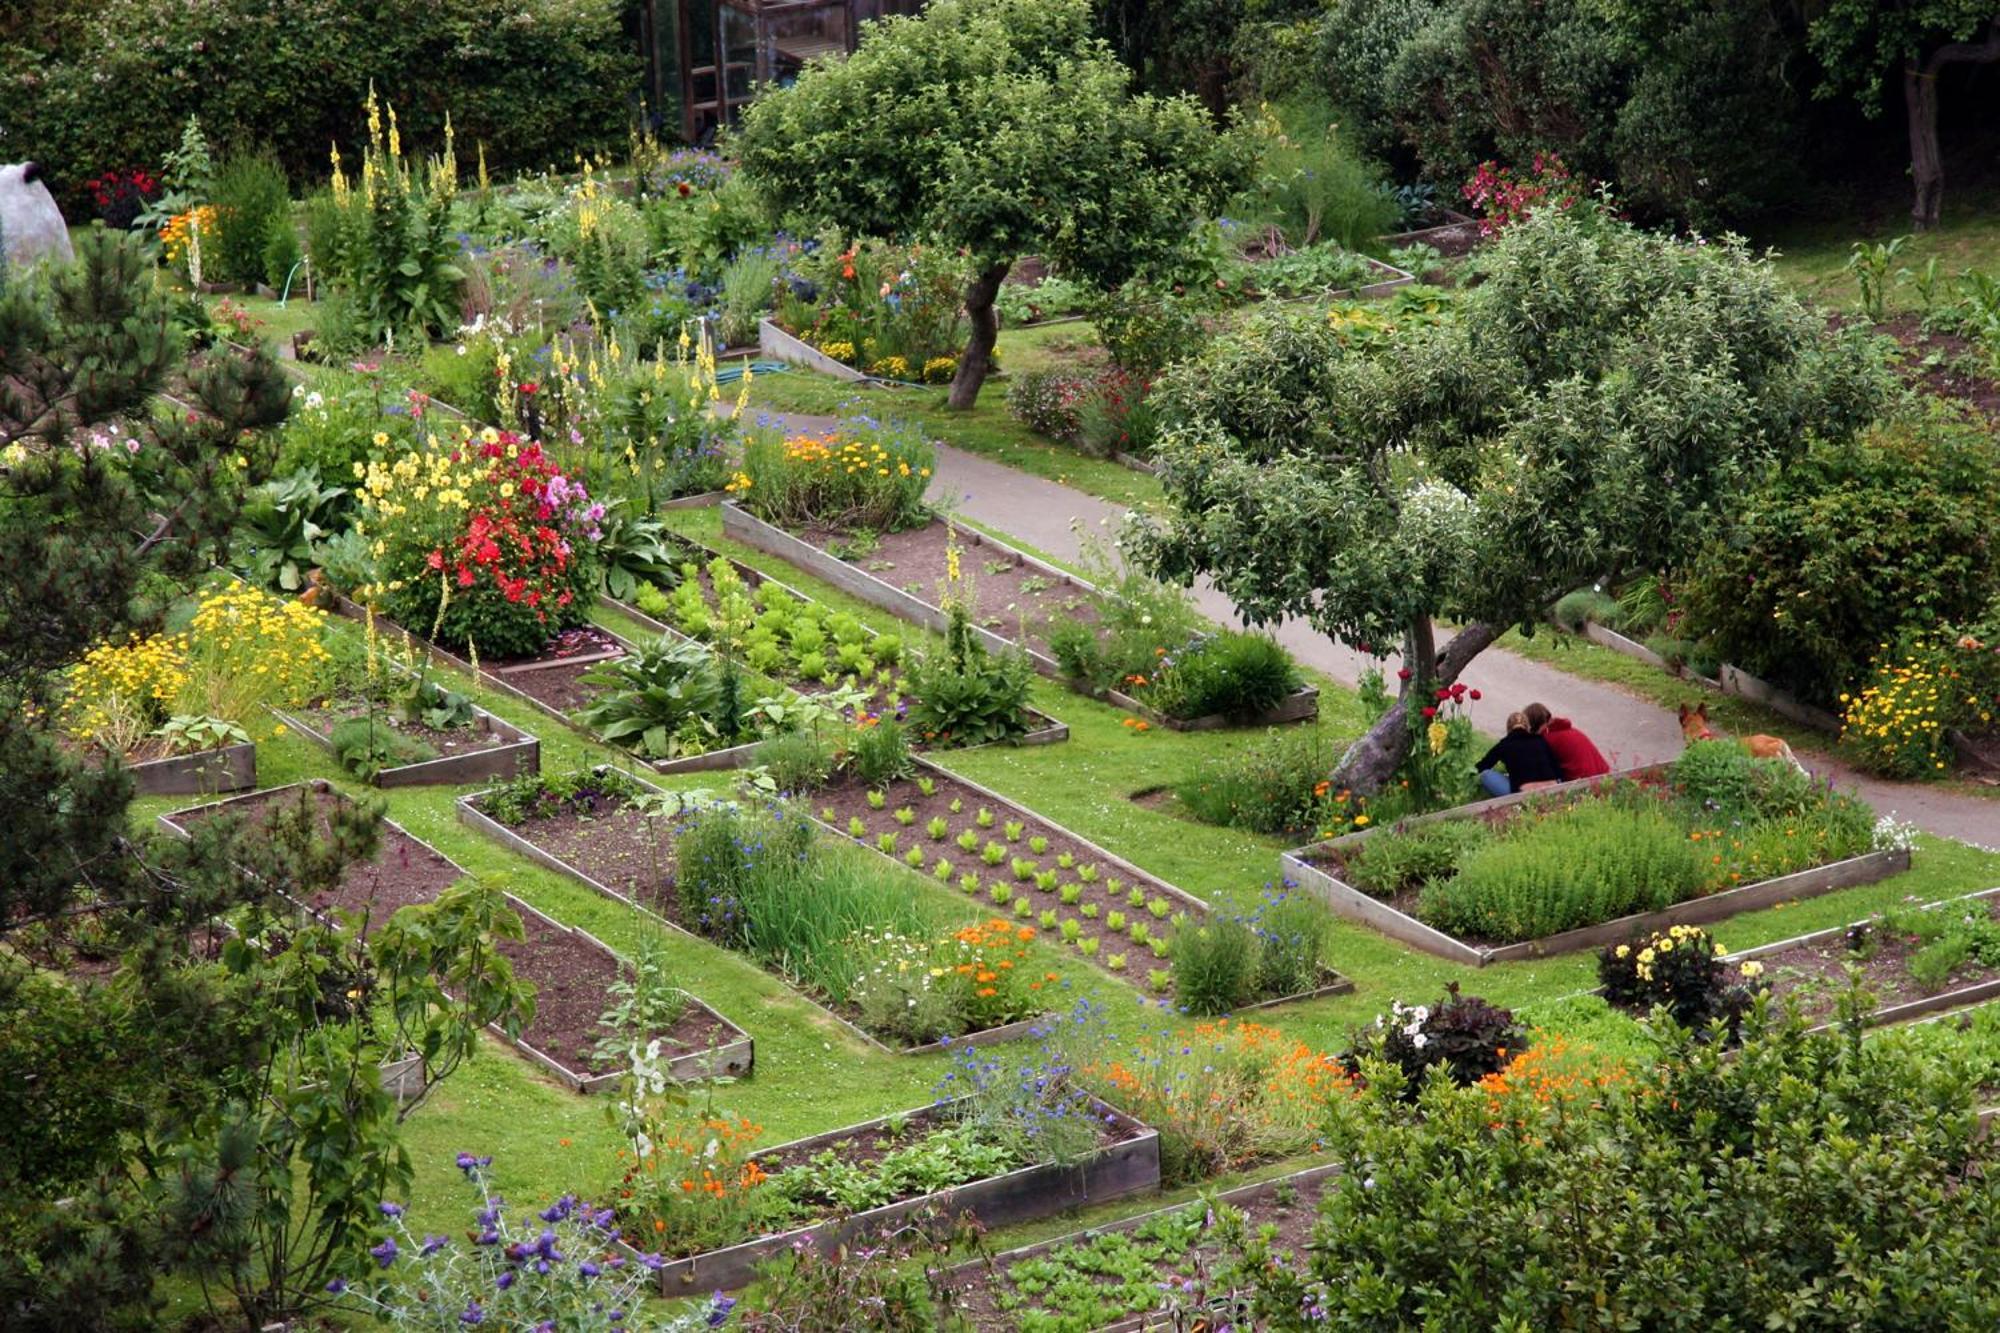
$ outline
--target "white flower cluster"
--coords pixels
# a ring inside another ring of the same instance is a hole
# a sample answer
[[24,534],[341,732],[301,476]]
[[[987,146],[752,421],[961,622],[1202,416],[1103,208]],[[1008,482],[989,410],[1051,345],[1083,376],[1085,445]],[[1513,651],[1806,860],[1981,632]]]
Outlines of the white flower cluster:
[[1906,851],[1912,849],[1919,830],[1915,824],[1897,820],[1893,814],[1882,816],[1875,824],[1871,839],[1872,849],[1880,851]]

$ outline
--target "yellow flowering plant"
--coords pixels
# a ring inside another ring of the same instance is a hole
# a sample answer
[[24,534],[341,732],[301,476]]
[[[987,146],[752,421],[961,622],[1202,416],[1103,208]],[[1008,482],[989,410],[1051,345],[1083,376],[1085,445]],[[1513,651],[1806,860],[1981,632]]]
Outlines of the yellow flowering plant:
[[1901,652],[1883,651],[1872,666],[1869,682],[1854,694],[1842,692],[1843,717],[1839,748],[1861,767],[1884,776],[1904,779],[1940,776],[1949,766],[1950,752],[1946,729],[1962,691],[1957,670],[1942,650],[1921,642]]
[[863,417],[848,420],[824,434],[781,437],[757,434],[746,441],[743,469],[729,488],[758,517],[782,526],[890,532],[921,526],[931,515],[924,499],[936,458],[932,444],[910,428],[885,425]]
[[324,642],[324,614],[297,602],[277,599],[247,587],[232,584],[201,596],[186,629],[92,648],[68,673],[62,709],[65,727],[75,738],[111,753],[132,754],[177,717],[215,718],[255,735],[276,734],[266,707],[302,706],[324,690],[333,662]]
[[1722,948],[1708,931],[1692,925],[1674,925],[1665,930],[1606,947],[1599,955],[1598,974],[1609,1003],[1641,1015],[1662,1007],[1682,1026],[1701,1029],[1718,1020],[1732,1032],[1763,988],[1763,964],[1752,961],[1732,965],[1722,961]]

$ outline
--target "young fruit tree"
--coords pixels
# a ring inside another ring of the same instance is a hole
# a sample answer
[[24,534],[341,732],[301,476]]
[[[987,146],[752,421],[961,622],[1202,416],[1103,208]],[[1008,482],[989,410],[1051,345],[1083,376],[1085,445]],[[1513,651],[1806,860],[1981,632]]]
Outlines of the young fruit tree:
[[[1210,578],[1252,624],[1299,616],[1323,633],[1361,645],[1402,645],[1410,673],[1394,706],[1343,757],[1332,781],[1362,793],[1378,791],[1409,751],[1411,710],[1455,678],[1511,624],[1530,631],[1561,594],[1593,581],[1677,566],[1718,528],[1729,506],[1761,473],[1800,454],[1809,435],[1843,440],[1868,421],[1882,392],[1880,374],[1859,342],[1834,335],[1741,245],[1648,235],[1586,208],[1580,215],[1548,210],[1507,230],[1482,260],[1485,280],[1462,297],[1455,319],[1422,328],[1402,327],[1365,349],[1322,312],[1270,309],[1168,374],[1160,389],[1163,515],[1139,518],[1126,538],[1131,555],[1164,579]],[[1440,645],[1432,627],[1441,619],[1458,628]]]
[[1217,132],[1207,112],[1193,100],[1132,94],[1129,73],[1092,30],[1088,0],[937,0],[916,17],[892,18],[867,26],[857,51],[844,61],[810,65],[793,86],[764,93],[748,110],[735,144],[743,165],[780,216],[806,216],[855,235],[919,239],[964,250],[973,275],[963,298],[972,332],[948,394],[951,409],[972,408],[988,368],[998,329],[994,300],[1015,259],[1037,253],[1072,277],[1108,289],[1171,255],[1187,241],[1195,216],[1218,206],[1244,181],[1247,159],[1237,138]]

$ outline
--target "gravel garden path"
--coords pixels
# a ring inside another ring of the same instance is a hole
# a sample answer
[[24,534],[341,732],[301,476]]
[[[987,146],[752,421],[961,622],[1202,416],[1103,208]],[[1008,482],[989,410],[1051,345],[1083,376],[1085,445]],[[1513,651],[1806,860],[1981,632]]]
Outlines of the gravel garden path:
[[[1487,734],[1500,734],[1508,712],[1540,700],[1591,735],[1616,767],[1671,760],[1684,745],[1674,713],[1606,684],[1583,679],[1494,647],[1475,660],[1464,679],[1481,690],[1483,699],[1469,705],[1474,724]],[[972,521],[1011,536],[1059,561],[1075,562],[1087,533],[1108,541],[1127,514],[1124,507],[939,442],[932,499]],[[1938,835],[2000,849],[2000,802],[1924,785],[1888,782],[1860,772],[1821,750],[1800,748],[1799,757],[1813,772],[1829,777],[1876,808]],[[1354,686],[1374,660],[1294,619],[1275,627],[1274,634],[1303,663],[1344,684]],[[1225,626],[1239,624],[1229,600],[1203,583],[1194,592],[1203,613]],[[839,418],[796,414],[767,414],[768,421],[789,431],[816,432],[835,426]],[[1393,672],[1400,663],[1393,656],[1382,665]],[[1690,702],[1703,694],[1690,686]]]

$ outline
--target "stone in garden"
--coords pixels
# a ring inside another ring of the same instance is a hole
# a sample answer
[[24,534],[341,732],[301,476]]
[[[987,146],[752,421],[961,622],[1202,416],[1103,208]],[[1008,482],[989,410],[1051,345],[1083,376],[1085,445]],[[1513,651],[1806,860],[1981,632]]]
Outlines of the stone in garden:
[[0,165],[0,244],[4,244],[5,259],[22,268],[46,257],[72,262],[74,253],[62,213],[43,180],[39,163],[28,162]]

